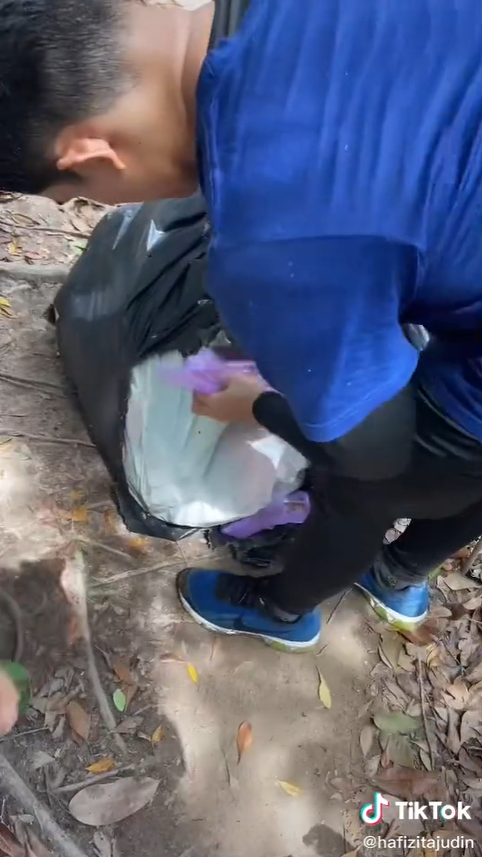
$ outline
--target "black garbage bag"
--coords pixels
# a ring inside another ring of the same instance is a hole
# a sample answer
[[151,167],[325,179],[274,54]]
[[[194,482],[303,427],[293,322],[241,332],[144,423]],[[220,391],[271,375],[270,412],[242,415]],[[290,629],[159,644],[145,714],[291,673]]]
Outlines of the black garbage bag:
[[181,201],[165,201],[118,209],[100,222],[54,303],[59,353],[89,433],[111,474],[118,508],[129,530],[174,541],[198,529],[207,530],[257,513],[276,497],[298,489],[306,464],[304,458],[280,439],[255,426],[224,425],[192,414],[192,392],[172,379],[183,372],[185,356],[196,354],[203,346],[233,347],[221,327],[214,305],[204,292],[208,232],[201,196]]
[[188,355],[211,343],[221,330],[214,304],[205,296],[204,281],[208,233],[202,196],[197,195],[186,200],[164,201],[120,208],[105,217],[94,231],[85,250],[57,295],[54,304],[59,351],[66,375],[70,382],[90,436],[102,457],[113,480],[119,510],[128,528],[134,532],[175,540],[192,531],[150,516],[131,494],[126,483],[123,460],[123,442],[131,369],[153,352],[162,353],[174,349]]

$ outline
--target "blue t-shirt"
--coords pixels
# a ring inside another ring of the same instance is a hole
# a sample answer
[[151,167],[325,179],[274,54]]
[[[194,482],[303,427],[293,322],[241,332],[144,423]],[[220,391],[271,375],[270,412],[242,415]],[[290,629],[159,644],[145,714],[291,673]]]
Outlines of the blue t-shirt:
[[[402,322],[420,323],[433,333],[482,329],[482,4],[477,0],[254,0],[238,35],[207,55],[198,90],[199,166],[213,234],[208,267],[208,287],[227,326],[244,351],[255,360],[267,381],[286,397],[304,434],[313,441],[330,441],[346,433],[409,382],[419,357],[402,333]],[[482,360],[465,358],[451,348],[429,348],[419,367],[425,388],[460,426],[482,440]]]

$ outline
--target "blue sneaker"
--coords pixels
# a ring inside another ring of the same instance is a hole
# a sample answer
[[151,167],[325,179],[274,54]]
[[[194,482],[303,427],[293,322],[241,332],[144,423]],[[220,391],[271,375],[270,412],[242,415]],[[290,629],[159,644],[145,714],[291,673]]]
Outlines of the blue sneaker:
[[318,643],[321,630],[321,619],[318,611],[311,612],[292,622],[278,620],[269,613],[262,597],[260,581],[247,577],[241,577],[223,572],[198,569],[186,569],[177,576],[177,588],[180,601],[185,609],[197,623],[212,631],[229,635],[240,634],[257,637],[274,648],[287,652],[303,652],[311,649]]
[[429,589],[427,584],[416,585],[400,590],[382,587],[377,581],[372,572],[368,572],[356,584],[364,593],[375,612],[383,619],[400,630],[409,630],[424,621],[428,614],[429,604]]

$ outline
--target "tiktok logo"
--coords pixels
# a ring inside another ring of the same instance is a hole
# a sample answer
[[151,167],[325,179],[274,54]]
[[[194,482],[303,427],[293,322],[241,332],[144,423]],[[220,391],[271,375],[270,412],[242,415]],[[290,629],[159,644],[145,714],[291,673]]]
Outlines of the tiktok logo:
[[384,797],[381,793],[377,792],[374,795],[374,803],[365,805],[360,811],[361,820],[366,824],[371,825],[379,824],[382,820],[383,814],[383,807],[390,807],[390,801]]

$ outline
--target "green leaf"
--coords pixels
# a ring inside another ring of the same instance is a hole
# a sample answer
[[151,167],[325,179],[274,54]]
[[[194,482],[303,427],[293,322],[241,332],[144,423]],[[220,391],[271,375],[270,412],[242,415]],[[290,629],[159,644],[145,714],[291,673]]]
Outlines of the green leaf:
[[390,713],[380,713],[375,715],[373,719],[378,729],[390,735],[409,735],[418,731],[422,725],[420,718],[414,717],[407,715],[402,712],[392,712]]
[[19,709],[22,713],[28,708],[31,697],[31,680],[28,672],[22,664],[10,661],[0,661],[0,667],[9,677],[17,689],[20,697],[19,705]]
[[415,763],[416,755],[414,750],[411,746],[407,737],[403,735],[391,735],[389,741],[387,751],[390,761],[397,765],[410,768],[415,768]]
[[125,712],[127,705],[127,699],[125,693],[121,689],[117,689],[113,695],[113,701],[116,708],[119,712]]

